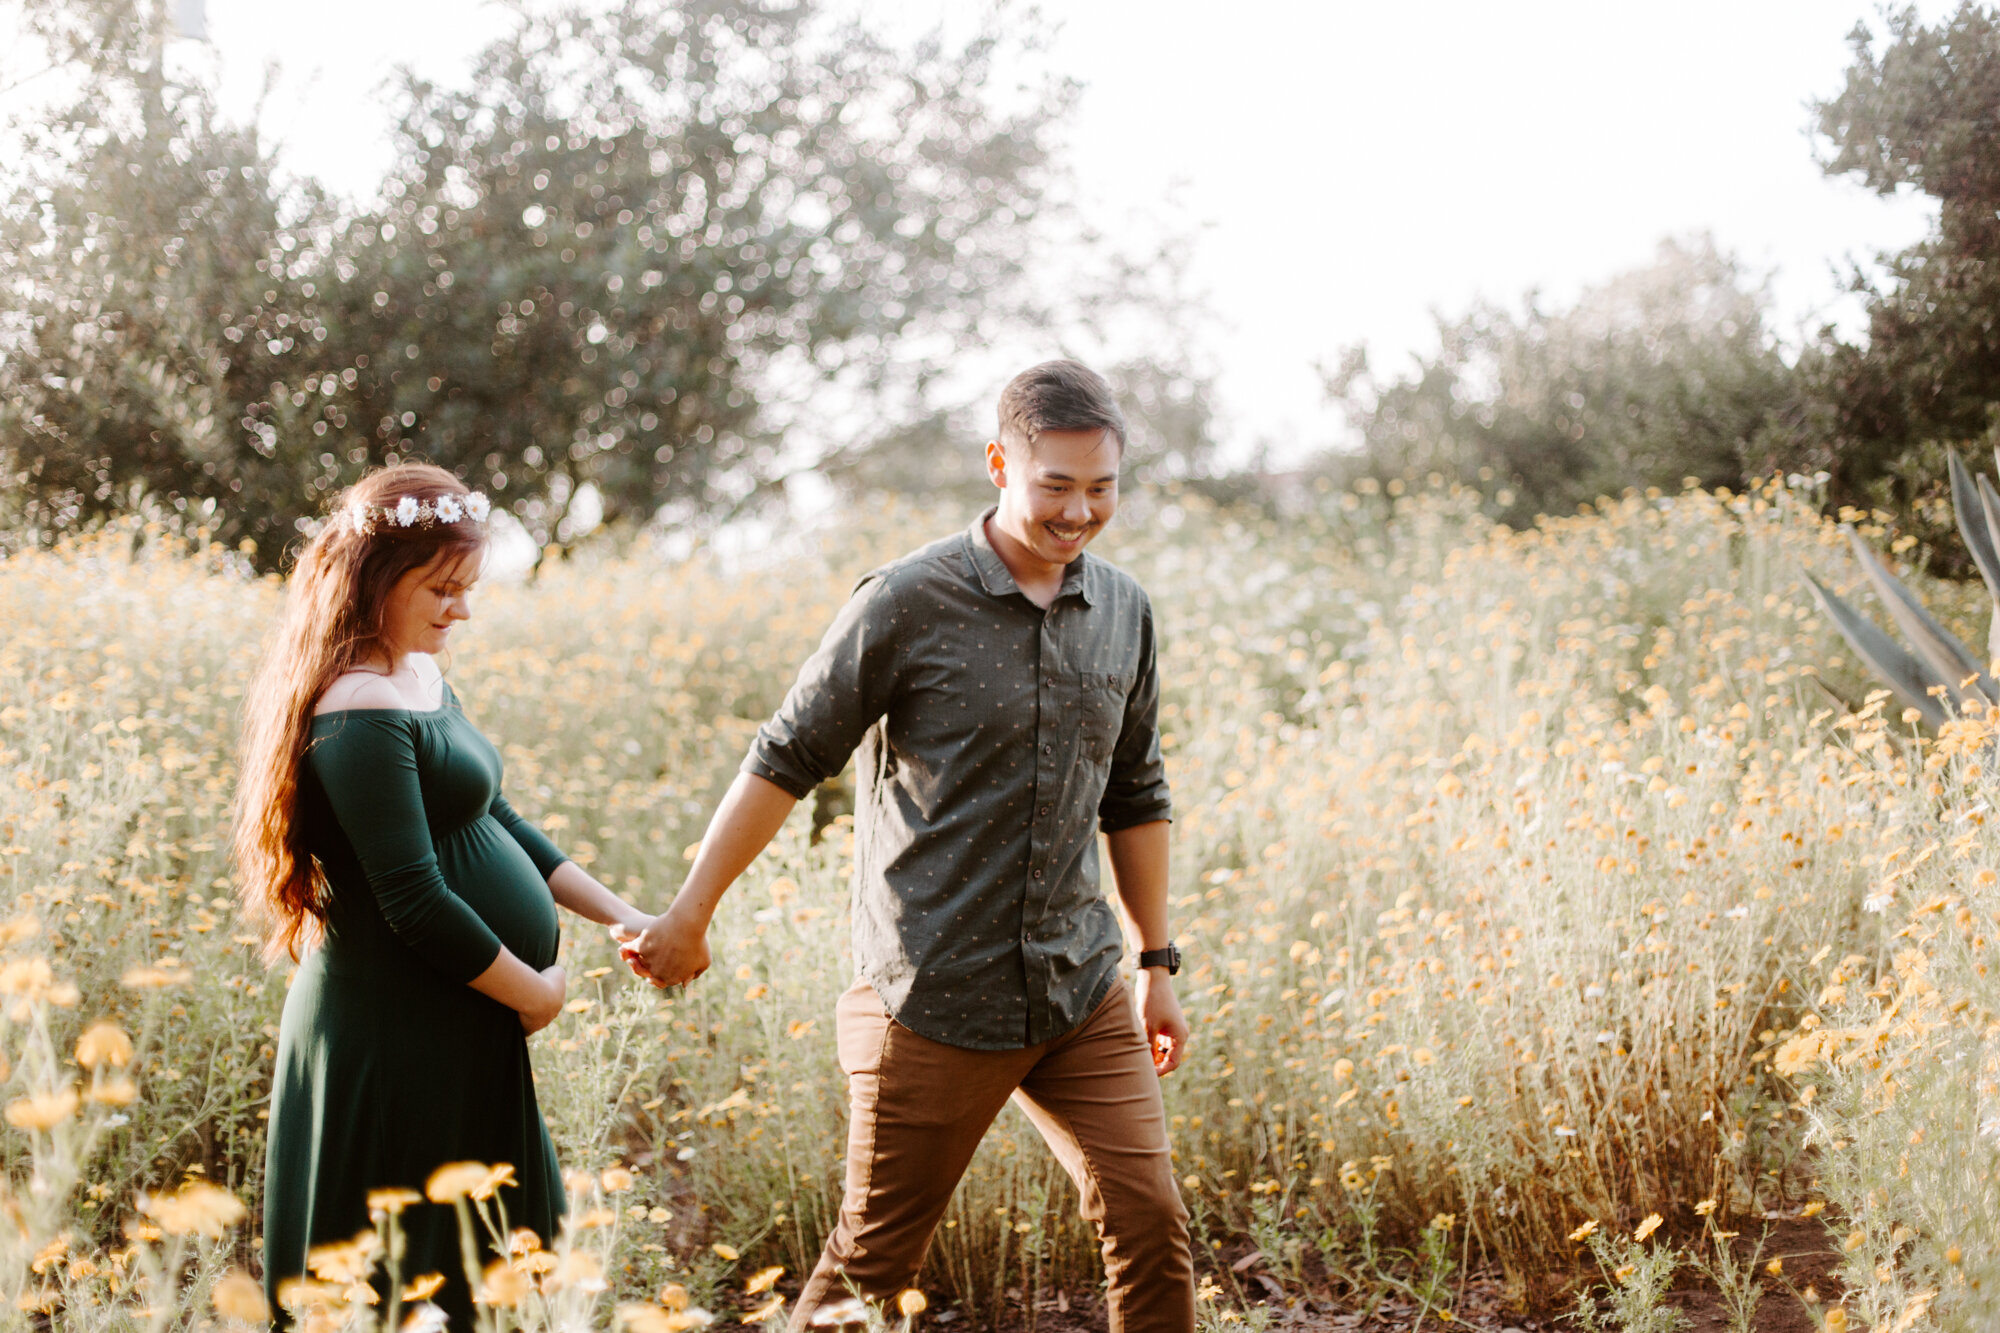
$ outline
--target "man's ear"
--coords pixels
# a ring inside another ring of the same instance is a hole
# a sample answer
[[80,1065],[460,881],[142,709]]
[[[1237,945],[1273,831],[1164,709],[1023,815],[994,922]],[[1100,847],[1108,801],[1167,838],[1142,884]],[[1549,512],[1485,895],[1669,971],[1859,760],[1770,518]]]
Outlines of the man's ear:
[[1006,459],[1004,446],[995,439],[985,444],[985,459],[987,474],[996,487],[1004,490],[1006,486]]

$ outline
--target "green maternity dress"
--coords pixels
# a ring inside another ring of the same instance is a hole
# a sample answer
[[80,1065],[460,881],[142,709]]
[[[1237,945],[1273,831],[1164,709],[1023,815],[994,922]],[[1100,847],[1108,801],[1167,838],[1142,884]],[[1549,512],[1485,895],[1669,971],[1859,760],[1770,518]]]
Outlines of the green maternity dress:
[[[446,1162],[511,1163],[520,1185],[499,1191],[510,1222],[551,1238],[565,1198],[554,1153],[538,1105],[525,1034],[515,1011],[468,987],[507,948],[536,970],[556,962],[559,926],[547,880],[564,856],[501,798],[501,760],[494,746],[469,723],[447,684],[438,710],[349,710],[318,715],[300,777],[298,815],[330,889],[324,943],[303,958],[287,997],[279,1037],[268,1135],[264,1258],[268,1291],[305,1271],[307,1250],[370,1229],[366,1193],[394,1185],[421,1191],[431,1171]],[[435,1270],[450,1280],[436,1297],[457,1328],[471,1323],[453,1207],[424,1203],[403,1214],[409,1249],[400,1269],[406,1281]]]

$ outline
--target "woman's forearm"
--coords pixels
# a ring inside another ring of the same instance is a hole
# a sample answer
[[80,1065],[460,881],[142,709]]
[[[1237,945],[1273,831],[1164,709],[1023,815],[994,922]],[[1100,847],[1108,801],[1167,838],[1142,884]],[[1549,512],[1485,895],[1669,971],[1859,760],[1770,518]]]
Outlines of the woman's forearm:
[[465,984],[479,993],[521,1013],[529,1013],[548,1005],[549,978],[521,962],[511,949],[502,945],[499,957],[482,973]]
[[564,861],[549,877],[548,883],[552,896],[558,905],[591,921],[606,925],[624,925],[639,929],[650,918],[597,880],[574,861]]

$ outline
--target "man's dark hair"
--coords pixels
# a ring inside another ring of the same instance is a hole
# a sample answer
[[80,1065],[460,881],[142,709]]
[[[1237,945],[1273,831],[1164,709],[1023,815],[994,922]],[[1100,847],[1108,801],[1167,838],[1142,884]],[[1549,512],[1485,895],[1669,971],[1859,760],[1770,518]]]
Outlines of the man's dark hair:
[[1017,439],[1032,447],[1043,432],[1099,429],[1114,432],[1122,455],[1127,441],[1127,424],[1108,383],[1098,374],[1073,360],[1046,361],[1016,375],[1001,393],[998,409],[999,439],[1004,443]]

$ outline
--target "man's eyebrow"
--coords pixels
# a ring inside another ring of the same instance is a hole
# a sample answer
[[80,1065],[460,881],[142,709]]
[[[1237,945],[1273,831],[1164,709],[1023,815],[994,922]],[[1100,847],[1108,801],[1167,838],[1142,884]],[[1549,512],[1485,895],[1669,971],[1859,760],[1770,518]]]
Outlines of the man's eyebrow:
[[[1049,471],[1042,473],[1042,479],[1067,482],[1078,480],[1078,478],[1064,472]],[[1101,483],[1115,481],[1119,474],[1114,470],[1085,480],[1095,483]]]

